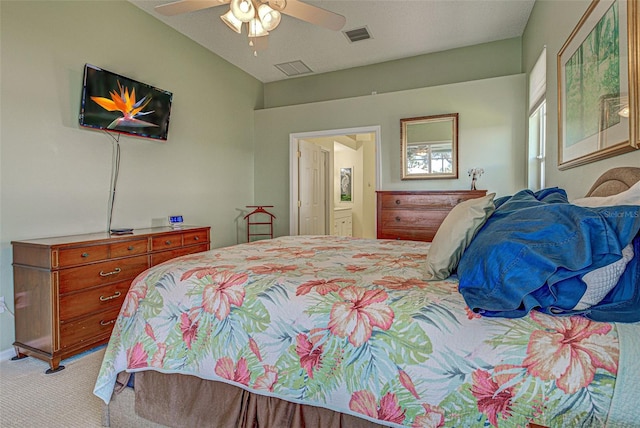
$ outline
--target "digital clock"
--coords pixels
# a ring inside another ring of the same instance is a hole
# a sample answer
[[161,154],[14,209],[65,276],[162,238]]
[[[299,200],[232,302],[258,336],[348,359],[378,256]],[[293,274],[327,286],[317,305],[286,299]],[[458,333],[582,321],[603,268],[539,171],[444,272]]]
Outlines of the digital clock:
[[178,215],[176,216],[169,216],[169,222],[172,228],[179,228],[182,226],[183,222],[183,217],[182,215]]

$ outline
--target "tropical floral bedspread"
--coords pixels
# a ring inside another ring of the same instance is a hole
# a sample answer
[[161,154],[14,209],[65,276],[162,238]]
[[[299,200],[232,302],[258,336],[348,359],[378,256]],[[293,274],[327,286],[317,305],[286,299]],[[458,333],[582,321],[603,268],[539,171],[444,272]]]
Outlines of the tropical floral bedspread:
[[554,317],[535,312],[521,319],[481,318],[468,310],[453,278],[442,282],[426,282],[421,279],[429,244],[407,241],[371,240],[326,236],[302,236],[260,241],[187,256],[151,268],[134,281],[124,303],[107,349],[94,392],[108,404],[118,372],[149,370],[189,374],[234,384],[253,392],[348,413],[391,426],[418,427],[524,426],[531,421],[553,427],[615,425],[615,415],[610,414],[613,392],[621,381],[619,334],[615,324],[593,322],[581,317]]

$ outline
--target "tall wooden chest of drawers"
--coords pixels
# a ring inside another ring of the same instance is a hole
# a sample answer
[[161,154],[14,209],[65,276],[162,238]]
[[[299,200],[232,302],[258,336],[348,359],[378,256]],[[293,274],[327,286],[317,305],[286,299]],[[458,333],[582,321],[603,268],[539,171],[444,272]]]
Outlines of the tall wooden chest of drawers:
[[107,342],[120,309],[133,279],[147,268],[173,258],[210,249],[210,227],[184,227],[178,230],[167,227],[134,230],[132,234],[118,236],[99,233],[19,241],[12,242],[13,258],[15,314],[15,347],[18,357],[29,355],[49,362],[52,372],[62,368],[60,360]]
[[432,241],[439,227],[451,209],[460,202],[470,199],[486,196],[486,190],[456,190],[452,191],[377,191],[377,239],[396,239],[407,240]]

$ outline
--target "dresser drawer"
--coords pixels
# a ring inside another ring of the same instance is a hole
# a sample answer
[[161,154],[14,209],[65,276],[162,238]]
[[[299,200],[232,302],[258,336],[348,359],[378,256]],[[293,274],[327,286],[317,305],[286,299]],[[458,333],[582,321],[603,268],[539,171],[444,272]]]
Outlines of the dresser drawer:
[[154,266],[161,263],[174,258],[194,253],[205,251],[209,249],[209,244],[203,244],[196,246],[186,247],[174,250],[155,253],[151,254],[151,265]]
[[448,209],[469,198],[463,195],[449,194],[441,194],[437,195],[429,194],[383,194],[381,197],[381,204],[383,209],[392,208],[402,208],[435,209],[439,208]]
[[60,325],[60,347],[63,349],[70,346],[80,346],[85,342],[94,342],[102,338],[108,338],[113,328],[116,319],[121,308],[117,307],[103,312],[95,313],[87,317],[69,322],[62,322]]
[[155,237],[152,238],[151,251],[156,251],[161,250],[182,247],[182,233],[175,233],[173,234],[168,234]]
[[90,289],[85,291],[67,294],[60,298],[59,316],[61,321],[65,321],[95,312],[102,311],[108,309],[120,308],[131,284],[131,280],[128,280],[120,282]]
[[201,252],[207,251],[211,248],[209,248],[209,243],[198,245],[196,246],[186,247],[185,246],[184,251],[181,255],[193,254]]
[[183,234],[183,245],[186,246],[198,244],[203,244],[208,243],[208,234],[206,230],[191,232],[187,232]]
[[410,240],[431,242],[436,233],[438,228],[428,227],[424,228],[396,228],[398,229],[388,228],[378,233],[377,238],[379,239]]
[[115,243],[111,244],[111,250],[110,254],[111,258],[117,258],[131,256],[141,254],[145,254],[148,250],[148,239],[139,239],[135,240]]
[[426,211],[395,209],[390,209],[381,211],[381,215],[378,221],[383,228],[433,228],[437,229],[449,212],[446,210],[432,210]]
[[132,279],[144,270],[148,268],[148,255],[143,255],[130,258],[97,263],[91,265],[59,270],[59,293],[62,294],[104,284],[107,284],[128,279]]
[[109,245],[94,245],[92,246],[87,246],[75,248],[66,248],[58,250],[58,266],[64,267],[89,263],[108,259],[109,255]]

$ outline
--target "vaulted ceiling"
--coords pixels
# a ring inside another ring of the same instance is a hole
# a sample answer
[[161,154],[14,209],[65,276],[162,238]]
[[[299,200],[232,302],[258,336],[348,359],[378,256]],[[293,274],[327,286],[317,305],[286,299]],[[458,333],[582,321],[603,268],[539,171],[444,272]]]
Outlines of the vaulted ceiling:
[[[284,15],[280,24],[268,37],[268,48],[255,55],[248,44],[246,29],[241,35],[231,31],[219,17],[229,9],[227,4],[174,16],[163,16],[154,10],[155,5],[167,4],[170,0],[129,0],[130,2],[263,82],[269,82],[290,78],[275,65],[300,60],[315,73],[322,73],[441,51],[520,36],[524,31],[535,0],[388,0],[374,1],[360,0],[344,1],[338,0],[306,1],[311,4],[342,15],[347,18],[343,31],[333,31]],[[369,31],[372,38],[352,43],[343,32],[364,27]]]

